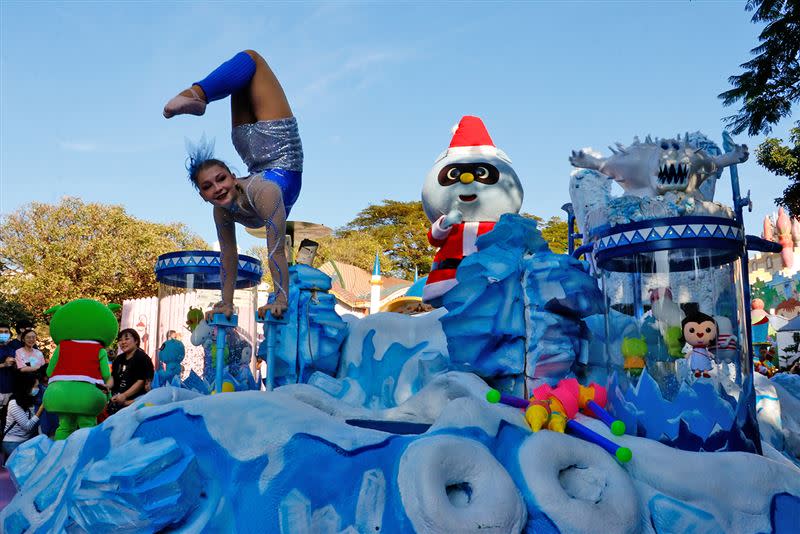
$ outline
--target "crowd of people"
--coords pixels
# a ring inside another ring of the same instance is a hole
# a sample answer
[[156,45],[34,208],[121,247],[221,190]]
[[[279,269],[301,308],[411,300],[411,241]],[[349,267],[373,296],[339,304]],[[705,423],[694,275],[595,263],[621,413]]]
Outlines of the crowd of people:
[[[57,418],[45,411],[42,400],[47,386],[49,360],[39,348],[36,331],[29,327],[17,327],[18,335],[13,337],[10,325],[0,323],[0,425],[2,440],[3,462],[22,443],[41,433],[53,437],[58,424]],[[141,340],[137,330],[128,328],[120,331],[117,337],[118,354],[111,362],[111,378],[101,388],[107,393],[109,400],[106,408],[98,419],[102,420],[133,403],[135,399],[149,391],[154,374],[153,364],[148,354],[140,348]]]

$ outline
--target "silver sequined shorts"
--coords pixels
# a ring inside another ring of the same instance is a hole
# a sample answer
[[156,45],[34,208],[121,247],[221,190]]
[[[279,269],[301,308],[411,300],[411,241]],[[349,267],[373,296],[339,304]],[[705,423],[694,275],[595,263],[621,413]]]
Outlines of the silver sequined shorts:
[[296,172],[303,172],[303,151],[296,118],[292,117],[286,119],[259,121],[253,124],[245,124],[237,126],[232,130],[232,138],[233,144],[241,158],[247,166],[250,174],[256,174],[268,169],[283,169]]

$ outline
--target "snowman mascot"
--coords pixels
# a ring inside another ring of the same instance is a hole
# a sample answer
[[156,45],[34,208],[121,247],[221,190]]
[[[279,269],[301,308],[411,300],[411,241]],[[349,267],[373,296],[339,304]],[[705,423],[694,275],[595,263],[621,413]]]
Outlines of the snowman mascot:
[[456,269],[464,258],[477,250],[476,241],[479,236],[491,231],[502,213],[519,213],[523,198],[522,186],[507,155],[494,145],[481,119],[473,116],[464,116],[456,127],[449,147],[437,160],[426,178],[422,191],[422,202],[425,213],[432,225],[428,233],[428,239],[431,245],[438,247],[427,282],[423,290],[423,301],[435,307],[442,306],[442,296],[457,284]]

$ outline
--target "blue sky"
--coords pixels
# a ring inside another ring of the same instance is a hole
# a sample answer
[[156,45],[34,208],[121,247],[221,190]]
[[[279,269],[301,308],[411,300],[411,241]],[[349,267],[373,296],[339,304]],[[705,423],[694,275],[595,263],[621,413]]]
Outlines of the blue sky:
[[[340,227],[368,205],[385,199],[418,200],[425,174],[450,139],[450,129],[463,114],[482,116],[496,144],[510,156],[526,190],[523,210],[545,217],[559,214],[568,197],[569,150],[590,145],[607,153],[606,145],[651,133],[662,137],[699,129],[719,142],[723,117],[735,111],[723,108],[716,95],[728,87],[727,79],[749,55],[761,28],[750,23],[743,1],[471,3],[328,3],[12,2],[0,2],[0,115],[0,213],[8,213],[31,201],[56,202],[64,195],[122,205],[134,216],[160,222],[180,221],[211,243],[216,239],[209,206],[203,203],[184,177],[185,139],[216,138],[217,155],[241,172],[246,170],[230,144],[229,107],[224,101],[211,104],[205,116],[162,119],[161,110],[168,99],[239,50],[252,47],[263,54],[281,80],[300,125],[306,156],[303,190],[291,218]],[[752,189],[756,209],[747,217],[749,233],[760,234],[761,220],[787,183],[770,175],[752,160],[739,167],[743,190]],[[717,200],[731,201],[728,173],[717,187]],[[741,136],[736,139],[754,148],[763,139]],[[785,137],[792,121],[784,121],[773,133]],[[258,243],[240,230],[240,247]]]

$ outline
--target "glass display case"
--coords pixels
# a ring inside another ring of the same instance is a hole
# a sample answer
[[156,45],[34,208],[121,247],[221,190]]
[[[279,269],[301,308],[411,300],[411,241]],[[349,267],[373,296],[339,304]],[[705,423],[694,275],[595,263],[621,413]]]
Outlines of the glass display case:
[[623,421],[627,416],[639,433],[682,448],[710,450],[755,450],[759,448],[755,422],[751,358],[748,344],[741,260],[744,249],[744,234],[734,219],[705,216],[687,216],[640,221],[595,229],[590,237],[594,244],[593,257],[601,278],[606,308],[606,343],[608,374],[611,386],[619,392],[612,408]]
[[[205,312],[221,299],[219,251],[180,251],[160,255],[154,269],[159,284],[158,298],[157,342],[159,346],[170,337],[180,339],[186,348],[186,355],[183,361],[182,378],[186,378],[191,371],[208,380],[214,373],[214,369],[209,369],[209,349],[214,343],[214,329],[197,327]],[[261,260],[240,254],[234,301],[238,316],[238,326],[233,337],[249,345],[248,366],[253,372],[255,364],[253,347],[257,346],[257,332],[255,320],[255,312],[257,308],[257,288],[262,276]]]

